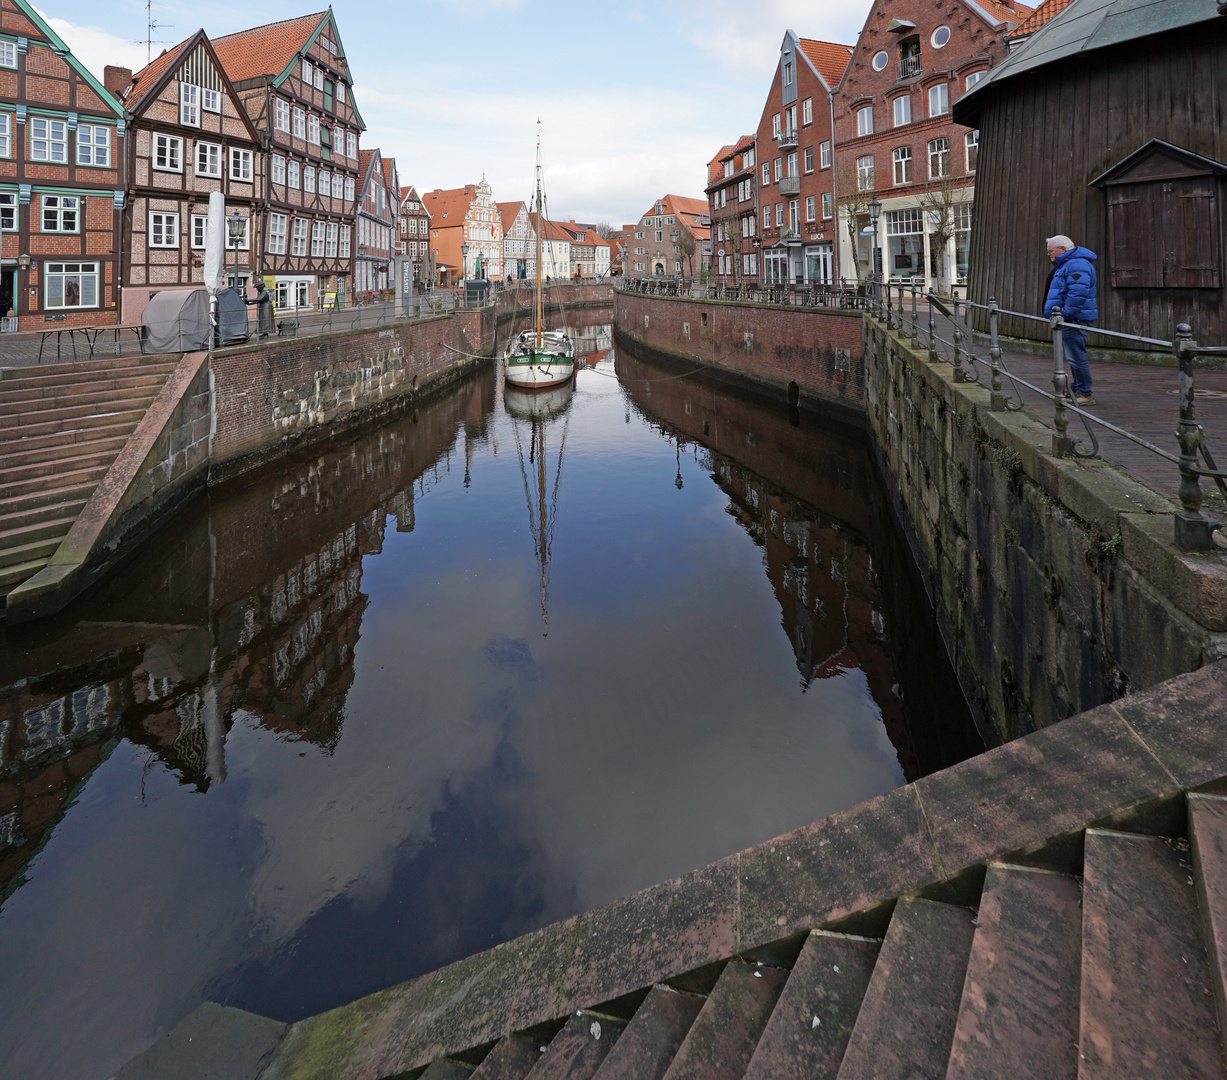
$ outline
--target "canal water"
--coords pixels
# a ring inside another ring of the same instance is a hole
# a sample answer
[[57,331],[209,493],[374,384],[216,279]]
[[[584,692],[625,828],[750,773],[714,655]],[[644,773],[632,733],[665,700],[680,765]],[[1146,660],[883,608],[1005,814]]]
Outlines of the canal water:
[[613,352],[607,313],[586,316],[575,386],[533,399],[503,389],[493,368],[474,375],[402,419],[198,500],[166,531],[56,621],[0,631],[0,1071],[23,1080],[102,1080],[203,1001],[221,1001],[289,1021],[328,1008],[677,875],[861,801],[977,752],[969,722],[891,521],[864,438]]

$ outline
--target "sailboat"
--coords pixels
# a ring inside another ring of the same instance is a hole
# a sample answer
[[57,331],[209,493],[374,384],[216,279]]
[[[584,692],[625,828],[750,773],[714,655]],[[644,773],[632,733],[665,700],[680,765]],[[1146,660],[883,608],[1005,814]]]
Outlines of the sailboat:
[[520,333],[510,341],[504,355],[505,381],[512,386],[528,390],[543,389],[560,386],[572,378],[575,372],[575,348],[566,330],[547,330],[543,326],[542,275],[542,236],[545,225],[540,137],[540,124],[538,120],[536,172],[536,272],[533,328]]

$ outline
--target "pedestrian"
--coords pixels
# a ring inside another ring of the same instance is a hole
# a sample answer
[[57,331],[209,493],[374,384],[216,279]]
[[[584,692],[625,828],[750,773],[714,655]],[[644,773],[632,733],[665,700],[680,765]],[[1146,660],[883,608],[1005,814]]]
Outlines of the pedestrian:
[[1043,312],[1049,318],[1055,309],[1059,309],[1063,319],[1062,341],[1072,377],[1073,401],[1079,406],[1096,405],[1092,390],[1092,382],[1086,351],[1086,328],[1098,319],[1095,263],[1097,256],[1087,248],[1078,246],[1067,236],[1060,235],[1047,239],[1047,254],[1054,267],[1050,276]]

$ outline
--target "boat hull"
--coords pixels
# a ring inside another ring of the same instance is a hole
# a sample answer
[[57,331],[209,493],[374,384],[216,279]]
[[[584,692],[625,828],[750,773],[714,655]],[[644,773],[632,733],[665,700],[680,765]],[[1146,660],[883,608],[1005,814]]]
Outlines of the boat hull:
[[571,357],[544,356],[526,361],[518,358],[514,361],[509,359],[503,363],[506,383],[521,389],[544,389],[558,386],[569,381],[575,373],[575,360]]

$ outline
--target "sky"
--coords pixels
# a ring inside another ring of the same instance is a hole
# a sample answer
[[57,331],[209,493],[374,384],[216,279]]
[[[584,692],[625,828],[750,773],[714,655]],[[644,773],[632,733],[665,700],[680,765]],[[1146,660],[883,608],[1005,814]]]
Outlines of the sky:
[[[756,130],[786,28],[806,37],[853,44],[868,11],[871,0],[757,0],[691,0],[570,3],[547,0],[424,0],[375,4],[335,0],[333,7],[355,85],[356,101],[367,126],[361,143],[396,158],[402,182],[426,191],[488,179],[499,202],[532,196],[536,120],[540,118],[550,217],[621,225],[635,221],[664,193],[703,198],[706,164],[721,146]],[[107,63],[140,69],[147,61],[145,0],[109,0],[102,19],[97,2],[62,0],[37,6],[72,50],[100,79]],[[154,55],[202,27],[214,38],[280,17],[289,18],[323,9],[320,0],[306,0],[298,7],[267,8],[222,0],[156,0]]]

